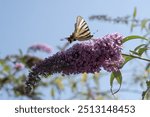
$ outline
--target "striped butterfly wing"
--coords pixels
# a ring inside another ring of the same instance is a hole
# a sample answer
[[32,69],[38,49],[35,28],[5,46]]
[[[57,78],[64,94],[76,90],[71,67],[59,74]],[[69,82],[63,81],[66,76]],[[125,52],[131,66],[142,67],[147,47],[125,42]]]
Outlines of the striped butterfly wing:
[[77,19],[75,26],[75,30],[73,34],[75,39],[79,40],[77,41],[82,41],[91,39],[93,36],[94,35],[91,35],[89,28],[87,24],[84,19],[80,16],[78,16]]

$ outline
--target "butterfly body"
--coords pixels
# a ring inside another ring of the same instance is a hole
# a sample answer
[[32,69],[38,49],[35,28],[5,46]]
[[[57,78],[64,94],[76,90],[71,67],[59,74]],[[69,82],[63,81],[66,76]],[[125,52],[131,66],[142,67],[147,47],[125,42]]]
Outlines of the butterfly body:
[[76,38],[73,32],[72,35],[69,35],[71,36],[66,39],[71,43],[74,41],[76,41],[76,39],[74,38]]
[[71,34],[73,35],[69,35],[71,36],[66,39],[71,43],[74,41],[78,40],[79,41],[83,41],[91,39],[93,36],[94,35],[91,35],[89,28],[87,24],[84,19],[80,16],[78,16],[76,20],[75,27],[75,29],[73,33]]

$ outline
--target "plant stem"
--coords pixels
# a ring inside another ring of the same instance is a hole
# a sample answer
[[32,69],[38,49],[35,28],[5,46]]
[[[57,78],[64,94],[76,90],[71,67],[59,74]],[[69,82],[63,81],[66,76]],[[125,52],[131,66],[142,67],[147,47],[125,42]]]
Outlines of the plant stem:
[[150,62],[150,60],[148,59],[137,56],[125,54],[122,54],[122,55],[131,57],[136,58]]

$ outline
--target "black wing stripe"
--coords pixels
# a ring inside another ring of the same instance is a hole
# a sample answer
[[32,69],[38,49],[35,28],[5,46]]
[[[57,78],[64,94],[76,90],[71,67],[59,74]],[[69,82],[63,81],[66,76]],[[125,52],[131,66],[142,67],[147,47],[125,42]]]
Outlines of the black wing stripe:
[[82,36],[88,37],[86,36],[90,35],[90,32],[88,32],[81,35]]
[[83,35],[84,33],[89,32],[89,29],[87,29],[83,30],[83,31],[79,33],[79,35]]
[[88,28],[81,30],[79,33],[79,35],[85,32],[89,31],[89,29]]
[[94,36],[92,35],[86,34],[88,35],[86,35],[81,38],[88,39],[92,37]]
[[84,21],[80,28],[81,31],[85,26],[88,27],[86,22]]
[[80,41],[82,41],[90,39],[90,38],[94,36],[92,35],[91,34],[89,28],[87,24],[84,19],[80,16],[78,16],[77,19],[77,21],[75,25],[74,38]]
[[89,31],[89,29],[86,23],[85,25],[83,25],[79,32],[79,34],[80,34],[86,31]]
[[77,40],[87,40],[93,37],[93,35],[88,35],[84,36],[82,36]]
[[86,38],[92,35],[90,33],[89,31],[87,32],[83,33],[85,34],[79,35],[80,38]]

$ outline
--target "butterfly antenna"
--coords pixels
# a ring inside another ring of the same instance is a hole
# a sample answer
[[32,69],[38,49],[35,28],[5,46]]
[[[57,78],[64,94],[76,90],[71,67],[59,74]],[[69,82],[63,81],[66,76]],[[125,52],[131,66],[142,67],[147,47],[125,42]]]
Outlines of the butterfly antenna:
[[68,40],[67,39],[67,37],[65,38],[60,39],[60,41]]
[[94,35],[98,32],[98,28],[93,34]]

